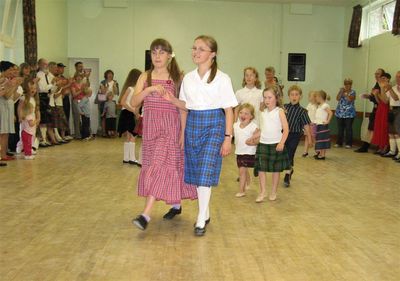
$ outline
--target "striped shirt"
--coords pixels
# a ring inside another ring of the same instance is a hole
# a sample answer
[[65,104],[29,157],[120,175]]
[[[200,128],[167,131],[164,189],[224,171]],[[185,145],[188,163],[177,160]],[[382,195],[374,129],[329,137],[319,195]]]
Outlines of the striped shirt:
[[294,133],[299,133],[303,131],[304,126],[310,124],[311,122],[306,110],[298,104],[293,104],[289,103],[284,105],[286,115],[288,122],[289,128],[289,132]]

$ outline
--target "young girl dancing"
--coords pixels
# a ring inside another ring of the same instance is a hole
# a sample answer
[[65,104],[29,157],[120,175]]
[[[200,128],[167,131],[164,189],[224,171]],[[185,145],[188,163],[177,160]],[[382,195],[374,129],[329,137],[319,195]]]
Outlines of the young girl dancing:
[[182,199],[197,199],[196,188],[183,182],[184,153],[179,144],[181,127],[180,116],[178,108],[162,96],[167,94],[176,98],[181,80],[181,73],[177,63],[170,43],[163,39],[157,39],[152,42],[150,47],[152,64],[150,70],[140,76],[135,88],[135,92],[131,102],[132,107],[138,108],[143,102],[144,113],[143,118],[142,153],[142,168],[140,172],[138,184],[138,195],[147,198],[145,207],[142,213],[133,220],[133,224],[142,230],[146,228],[150,219],[150,213],[156,200],[162,200],[173,206],[168,213],[164,215],[164,219],[172,219],[176,215],[180,214],[182,209],[180,204]]
[[118,103],[122,105],[122,109],[120,113],[118,124],[118,133],[120,138],[124,133],[126,136],[126,142],[124,142],[124,150],[123,163],[127,163],[135,165],[141,166],[140,162],[136,160],[135,151],[135,147],[136,135],[138,135],[134,132],[135,126],[135,117],[139,119],[139,111],[135,108],[131,106],[131,102],[134,92],[134,88],[141,74],[141,71],[137,69],[132,69],[129,73],[123,86],[121,93],[123,93],[119,98]]
[[237,156],[237,165],[239,169],[239,175],[240,189],[236,196],[237,197],[242,197],[246,195],[245,191],[248,187],[250,183],[250,179],[247,175],[249,174],[248,169],[254,167],[255,160],[256,146],[254,145],[251,146],[246,144],[246,141],[252,137],[253,133],[258,130],[258,126],[252,121],[255,115],[255,110],[253,106],[248,103],[244,103],[238,107],[238,111],[239,121],[234,124],[233,127],[235,139],[235,153]]
[[206,231],[206,224],[210,223],[209,206],[211,194],[211,186],[218,186],[222,162],[222,158],[230,153],[233,127],[233,108],[237,103],[229,76],[218,69],[217,62],[217,56],[218,46],[216,41],[212,36],[202,35],[195,39],[192,50],[192,59],[198,68],[186,74],[183,80],[179,100],[174,99],[173,103],[181,108],[182,127],[181,140],[185,150],[185,182],[197,186],[199,211],[194,230],[195,236],[203,236]]
[[288,124],[282,105],[281,95],[277,86],[270,86],[265,89],[263,93],[264,101],[260,108],[260,130],[258,131],[249,139],[248,144],[254,144],[259,142],[256,153],[256,160],[254,172],[255,176],[259,175],[260,189],[260,193],[256,200],[257,204],[263,202],[265,198],[266,188],[266,172],[272,172],[272,188],[268,199],[273,202],[277,197],[277,189],[280,177],[280,172],[290,168],[290,163],[287,151],[285,147],[285,142],[288,136],[289,131]]
[[333,114],[328,103],[325,102],[330,99],[330,98],[325,91],[321,90],[316,93],[316,101],[317,105],[316,116],[316,125],[317,123],[316,131],[316,142],[315,149],[318,153],[313,157],[317,160],[325,160],[326,152],[331,146],[330,139],[330,135],[329,124],[332,118]]

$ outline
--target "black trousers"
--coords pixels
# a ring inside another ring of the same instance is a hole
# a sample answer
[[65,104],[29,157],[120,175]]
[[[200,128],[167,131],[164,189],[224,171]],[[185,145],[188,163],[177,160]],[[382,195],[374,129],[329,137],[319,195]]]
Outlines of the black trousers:
[[20,124],[18,120],[18,116],[17,111],[18,113],[17,107],[18,109],[18,103],[15,103],[14,106],[14,117],[16,121],[14,122],[15,132],[14,134],[9,134],[8,143],[8,147],[11,152],[15,152],[16,150],[17,143],[18,143],[20,139],[19,132],[20,128]]
[[71,105],[70,104],[70,98],[68,95],[63,97],[63,106],[64,112],[68,123],[69,125],[70,113],[70,109]]
[[340,118],[336,117],[337,119],[338,131],[337,138],[337,142],[335,142],[339,145],[343,145],[343,142],[345,138],[345,144],[350,146],[352,145],[353,137],[353,133],[352,126],[354,119],[355,118]]
[[294,157],[299,143],[302,135],[302,133],[293,132],[289,132],[288,137],[285,143],[285,145],[287,149],[290,163],[292,168],[293,168],[294,164]]
[[82,115],[81,118],[82,125],[81,126],[81,135],[82,139],[84,139],[90,136],[90,118]]

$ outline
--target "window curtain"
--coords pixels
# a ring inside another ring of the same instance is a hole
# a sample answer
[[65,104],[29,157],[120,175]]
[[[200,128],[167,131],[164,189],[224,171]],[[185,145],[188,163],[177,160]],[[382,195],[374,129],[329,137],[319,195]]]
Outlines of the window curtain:
[[35,4],[35,0],[23,0],[23,15],[24,37],[24,42],[25,62],[32,66],[36,65],[37,59],[37,38],[36,27]]
[[362,12],[362,6],[360,5],[356,5],[358,6],[353,7],[353,13],[351,23],[348,40],[348,47],[351,48],[357,48],[362,46],[359,42],[359,38],[361,26]]
[[395,35],[400,35],[400,0],[397,0],[396,2],[394,14],[393,21],[392,30],[392,34]]

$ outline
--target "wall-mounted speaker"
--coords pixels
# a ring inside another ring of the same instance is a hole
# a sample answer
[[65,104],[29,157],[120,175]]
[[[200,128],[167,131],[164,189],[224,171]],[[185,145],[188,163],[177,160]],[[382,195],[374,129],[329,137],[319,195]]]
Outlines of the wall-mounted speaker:
[[288,56],[288,81],[305,81],[306,65],[306,54],[304,53],[289,53]]
[[151,54],[150,50],[145,50],[145,71],[149,70],[151,67]]

